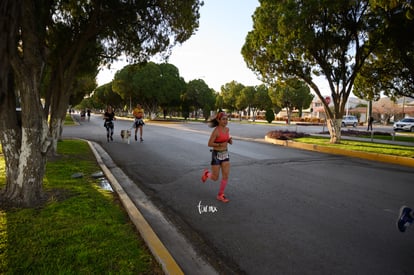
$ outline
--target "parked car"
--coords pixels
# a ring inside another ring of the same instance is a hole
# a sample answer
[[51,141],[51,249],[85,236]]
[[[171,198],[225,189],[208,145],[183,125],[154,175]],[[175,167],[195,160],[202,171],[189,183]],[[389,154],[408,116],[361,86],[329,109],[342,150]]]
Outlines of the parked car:
[[409,131],[414,132],[414,118],[408,117],[405,118],[399,121],[394,123],[393,127],[394,131],[398,131],[400,130],[405,131]]
[[344,116],[342,119],[342,127],[353,125],[351,126],[356,127],[358,123],[358,121],[357,117],[353,116]]

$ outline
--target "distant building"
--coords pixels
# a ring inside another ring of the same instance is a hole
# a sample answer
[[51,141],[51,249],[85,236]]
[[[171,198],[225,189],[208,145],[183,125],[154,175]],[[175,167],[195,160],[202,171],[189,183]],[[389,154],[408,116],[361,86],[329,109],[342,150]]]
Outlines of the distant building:
[[[409,98],[401,98],[394,102],[389,97],[384,97],[372,103],[372,115],[375,121],[384,123],[388,123],[399,120],[404,117],[409,116],[414,117],[414,100]],[[360,119],[361,122],[366,122],[368,118],[367,117],[368,109],[364,107],[356,107],[349,110],[351,114],[357,115]]]
[[[372,102],[372,116],[374,117],[374,121],[385,123],[396,121],[404,117],[414,117],[414,99],[406,97],[401,98],[394,102],[389,97],[384,97],[376,101]],[[367,123],[368,119],[368,110],[369,102],[355,97],[350,97],[346,106],[344,115],[354,115],[360,120],[358,122]],[[303,110],[302,115],[303,118],[311,118],[326,119],[326,115],[322,101],[317,97],[315,96],[309,108]],[[325,100],[329,103],[328,106],[333,109],[333,104],[330,96],[326,96]],[[278,118],[287,116],[286,110],[284,109],[277,114]],[[297,109],[292,112],[297,115]]]
[[[317,97],[315,97],[311,104],[311,112],[308,114],[312,117],[316,117],[322,119],[326,119],[326,116],[323,104],[321,100]],[[367,101],[359,99],[360,98],[351,97],[348,101],[344,115],[357,115],[351,111],[356,108],[359,105],[367,105],[368,103]],[[334,104],[333,104],[330,96],[325,97],[325,99],[329,103],[328,107],[333,108]],[[366,111],[366,109],[364,113],[365,115]]]

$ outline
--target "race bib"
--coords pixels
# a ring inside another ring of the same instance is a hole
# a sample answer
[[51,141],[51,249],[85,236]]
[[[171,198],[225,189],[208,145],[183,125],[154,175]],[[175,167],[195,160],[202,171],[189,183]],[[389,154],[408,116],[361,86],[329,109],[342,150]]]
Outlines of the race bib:
[[217,151],[217,156],[216,156],[218,160],[225,160],[229,158],[229,155],[228,151],[219,151],[218,153]]

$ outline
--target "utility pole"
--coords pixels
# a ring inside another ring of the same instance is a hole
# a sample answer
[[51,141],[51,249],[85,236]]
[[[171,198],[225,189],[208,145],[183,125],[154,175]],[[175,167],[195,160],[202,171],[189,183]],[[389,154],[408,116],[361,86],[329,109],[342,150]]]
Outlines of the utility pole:
[[405,118],[405,108],[404,110],[405,104],[405,96],[403,96],[402,111],[403,118]]

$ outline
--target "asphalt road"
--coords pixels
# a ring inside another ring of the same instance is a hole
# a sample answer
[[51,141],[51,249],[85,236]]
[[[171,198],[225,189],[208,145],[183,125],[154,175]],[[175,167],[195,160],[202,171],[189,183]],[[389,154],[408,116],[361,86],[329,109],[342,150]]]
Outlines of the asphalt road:
[[206,145],[211,131],[205,124],[198,123],[164,124],[148,123],[144,128],[144,143],[132,141],[128,145],[120,139],[119,132],[133,123],[119,120],[115,122],[115,142],[107,143],[101,117],[92,116],[90,122],[82,121],[80,126],[64,127],[63,137],[79,137],[99,142],[116,163],[162,210],[209,261],[224,274],[413,274],[414,244],[414,227],[403,234],[398,232],[395,226],[398,210],[404,204],[414,207],[414,172],[411,168],[276,146],[262,142],[265,134],[279,126],[229,123],[230,131],[234,138],[234,144],[230,148],[232,169],[226,194],[231,200],[227,205],[214,200],[220,182],[200,183],[201,170],[209,166],[210,152]]

